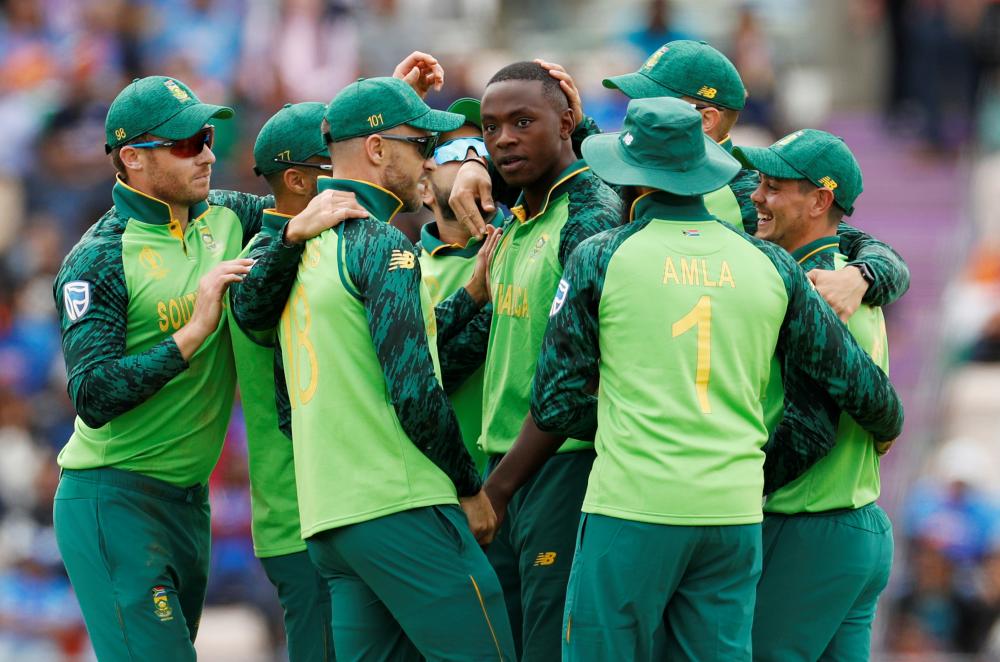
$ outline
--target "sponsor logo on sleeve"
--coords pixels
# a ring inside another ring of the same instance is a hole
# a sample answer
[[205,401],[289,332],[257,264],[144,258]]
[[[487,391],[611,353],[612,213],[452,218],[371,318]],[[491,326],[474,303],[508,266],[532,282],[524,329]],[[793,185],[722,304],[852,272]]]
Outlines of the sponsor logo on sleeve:
[[92,292],[91,283],[84,281],[72,281],[64,285],[63,292],[64,307],[68,316],[71,321],[75,321],[79,319],[88,312],[92,301],[91,290]]
[[551,317],[556,315],[562,308],[568,296],[568,293],[570,289],[570,284],[566,279],[561,279],[558,285],[557,290],[549,315]]

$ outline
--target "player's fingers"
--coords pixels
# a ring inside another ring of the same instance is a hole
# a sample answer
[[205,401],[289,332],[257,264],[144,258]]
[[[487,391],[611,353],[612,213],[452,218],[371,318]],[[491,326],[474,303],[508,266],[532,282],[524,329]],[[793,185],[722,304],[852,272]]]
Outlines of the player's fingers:
[[542,67],[550,71],[550,75],[554,71],[565,72],[565,68],[561,65],[557,63],[547,61],[540,58],[537,58],[532,61],[538,64]]
[[[495,207],[493,198],[491,184],[487,178],[479,183],[479,196],[480,203],[484,211],[489,212],[495,211]],[[485,231],[485,224],[480,216],[481,228]]]
[[806,275],[813,284],[816,284],[820,276],[820,270],[816,269],[811,269],[813,270],[808,271]]

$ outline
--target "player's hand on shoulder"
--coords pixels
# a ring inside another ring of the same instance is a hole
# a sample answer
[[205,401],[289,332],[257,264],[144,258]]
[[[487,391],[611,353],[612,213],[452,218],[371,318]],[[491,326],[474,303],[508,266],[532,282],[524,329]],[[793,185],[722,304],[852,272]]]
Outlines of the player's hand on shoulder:
[[499,526],[498,518],[485,491],[481,490],[474,496],[460,498],[460,504],[467,517],[470,529],[479,544],[486,545],[492,541]]
[[295,244],[302,243],[341,223],[346,220],[354,218],[366,218],[370,215],[357,201],[355,194],[351,192],[335,190],[327,190],[316,195],[302,212],[291,219],[286,227],[284,240],[288,243]]
[[835,271],[816,269],[809,271],[807,275],[817,291],[845,323],[857,311],[868,288],[868,284],[856,268],[844,268]]

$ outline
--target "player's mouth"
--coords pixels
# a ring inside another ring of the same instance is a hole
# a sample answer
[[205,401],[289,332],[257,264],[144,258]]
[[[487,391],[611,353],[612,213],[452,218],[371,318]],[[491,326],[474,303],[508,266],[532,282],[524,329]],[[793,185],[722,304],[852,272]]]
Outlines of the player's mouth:
[[211,174],[211,169],[205,172],[194,177],[192,181],[195,183],[201,183],[203,179],[206,181],[210,180]]
[[758,207],[757,214],[758,228],[765,227],[769,224],[773,222],[773,215],[768,213]]
[[525,157],[517,155],[511,155],[498,158],[496,163],[501,172],[507,174],[512,174],[521,170],[527,165],[528,161]]

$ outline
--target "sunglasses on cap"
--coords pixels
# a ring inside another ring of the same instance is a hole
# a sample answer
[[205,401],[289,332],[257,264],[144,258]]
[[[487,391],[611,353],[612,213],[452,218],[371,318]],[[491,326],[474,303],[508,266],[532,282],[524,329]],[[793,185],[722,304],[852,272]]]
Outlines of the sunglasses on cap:
[[488,153],[483,139],[475,137],[467,137],[450,140],[438,146],[434,152],[434,157],[435,163],[439,165],[450,162],[459,161],[463,161],[467,158],[468,150],[473,149],[477,155],[484,158],[488,158]]
[[161,140],[133,143],[125,145],[141,149],[150,149],[164,147],[169,149],[171,154],[179,158],[190,158],[199,155],[205,147],[211,148],[214,141],[214,126],[208,126],[203,128],[197,133],[190,137],[177,140]]
[[328,163],[313,162],[289,160],[277,158],[273,158],[273,162],[285,165],[316,168],[326,171],[332,171],[332,164]]

